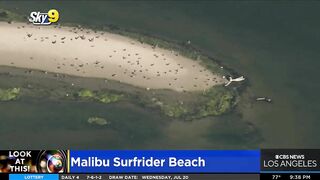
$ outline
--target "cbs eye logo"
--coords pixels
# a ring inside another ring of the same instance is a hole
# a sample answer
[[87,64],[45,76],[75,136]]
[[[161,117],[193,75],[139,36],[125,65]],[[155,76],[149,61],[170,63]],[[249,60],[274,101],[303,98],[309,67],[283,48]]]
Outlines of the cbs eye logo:
[[38,154],[36,166],[37,168],[37,172],[42,173],[66,173],[67,171],[67,156],[65,151],[59,150],[46,150],[42,151]]
[[36,25],[50,25],[52,23],[56,23],[59,19],[59,12],[55,9],[51,9],[46,13],[36,12],[32,12],[30,13],[29,22],[30,22]]

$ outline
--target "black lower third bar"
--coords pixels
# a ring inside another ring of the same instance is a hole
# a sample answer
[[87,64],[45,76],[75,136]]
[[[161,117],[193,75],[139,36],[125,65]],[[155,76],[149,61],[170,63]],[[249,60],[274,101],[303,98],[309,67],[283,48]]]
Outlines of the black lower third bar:
[[263,180],[320,180],[320,174],[318,173],[300,173],[296,172],[298,173],[265,173],[260,175],[260,179]]
[[1,173],[0,174],[0,180],[9,180],[9,174]]
[[[260,180],[316,180],[320,180],[320,173],[265,173],[263,174],[204,174],[60,174],[56,180],[125,180],[123,179],[134,180],[160,180],[158,179],[165,180]],[[22,176],[18,176],[19,178],[12,176],[10,180],[27,180],[25,179],[34,180],[27,177],[33,177],[38,174],[25,174],[25,178],[22,178]],[[9,174],[0,174],[0,180],[9,180]],[[51,178],[48,179],[44,176],[43,180],[55,180]]]
[[259,180],[259,174],[64,174],[60,175],[59,180],[67,180],[71,179],[78,180],[132,180]]

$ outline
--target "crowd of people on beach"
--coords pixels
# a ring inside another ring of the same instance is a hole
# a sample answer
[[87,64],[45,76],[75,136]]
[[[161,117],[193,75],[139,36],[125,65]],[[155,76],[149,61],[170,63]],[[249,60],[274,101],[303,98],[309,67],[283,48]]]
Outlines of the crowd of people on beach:
[[[121,47],[117,43],[114,47],[110,41],[113,37],[109,38],[110,33],[86,29],[80,26],[76,27],[62,27],[58,25],[54,26],[55,29],[62,29],[70,32],[66,33],[49,34],[45,36],[37,34],[35,30],[43,28],[39,26],[25,25],[19,25],[17,29],[25,29],[25,34],[24,41],[37,41],[40,43],[50,43],[52,47],[71,43],[78,44],[82,42],[88,42],[80,45],[87,47],[83,47],[83,51],[92,52],[96,48],[102,49],[105,53],[103,58],[99,55],[96,57],[92,56],[90,60],[85,57],[77,56],[77,53],[70,55],[71,53],[65,56],[55,57],[51,60],[56,63],[55,72],[71,74],[80,74],[92,73],[93,70],[97,72],[105,74],[105,79],[112,79],[120,82],[141,81],[148,87],[148,83],[153,82],[154,83],[166,81],[166,87],[183,91],[193,89],[207,89],[214,85],[225,83],[225,80],[219,76],[214,74],[202,66],[195,60],[189,63],[184,63],[181,59],[186,57],[181,57],[178,52],[166,50],[131,39],[127,38],[125,46]],[[36,60],[36,57],[30,55],[29,60],[32,61]],[[139,46],[147,51],[139,51],[141,48],[134,48]],[[185,77],[188,72],[193,73]],[[27,31],[32,27],[32,32]],[[14,61],[10,64],[14,65]]]

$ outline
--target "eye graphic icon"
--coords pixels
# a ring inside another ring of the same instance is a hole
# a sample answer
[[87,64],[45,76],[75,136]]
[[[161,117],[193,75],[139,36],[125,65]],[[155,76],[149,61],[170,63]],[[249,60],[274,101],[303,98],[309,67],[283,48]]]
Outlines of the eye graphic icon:
[[51,150],[49,151],[41,151],[39,154],[37,161],[37,171],[40,173],[62,173],[66,172],[66,155],[64,151],[58,150]]

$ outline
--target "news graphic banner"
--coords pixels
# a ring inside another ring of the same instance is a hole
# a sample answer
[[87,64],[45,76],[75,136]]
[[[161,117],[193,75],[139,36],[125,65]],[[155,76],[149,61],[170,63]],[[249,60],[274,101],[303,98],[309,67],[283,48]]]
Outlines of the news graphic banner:
[[68,158],[67,155],[68,151],[62,150],[10,150],[6,151],[0,150],[0,173],[67,173],[67,162]]
[[72,150],[16,150],[0,151],[0,180],[86,180],[149,179],[169,179],[174,180],[187,179],[204,180],[219,179],[238,180],[242,179],[246,180],[271,179],[281,180],[290,179],[320,179],[320,150],[302,150],[269,149],[265,150],[117,150],[100,150],[96,151]]
[[259,169],[260,151],[193,151],[188,151],[70,151],[70,172],[77,173],[85,172],[92,173],[139,173],[218,173],[216,172],[223,173],[258,173],[260,168]]

